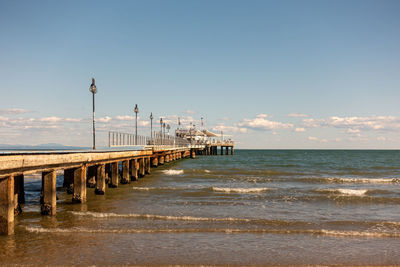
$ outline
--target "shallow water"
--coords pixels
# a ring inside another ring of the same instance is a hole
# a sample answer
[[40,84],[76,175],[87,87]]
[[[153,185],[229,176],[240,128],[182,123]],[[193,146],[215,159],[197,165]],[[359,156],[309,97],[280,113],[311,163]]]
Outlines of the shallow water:
[[[43,217],[39,215],[40,178],[36,177],[26,178],[25,185],[27,202],[23,207],[23,214],[16,217],[15,236],[0,237],[0,264],[73,264],[80,265],[147,264],[151,265],[172,264],[306,265],[311,264],[364,265],[400,265],[400,151],[337,151],[305,150],[237,150],[235,156],[199,156],[194,160],[182,160],[152,169],[152,173],[136,182],[113,189],[107,188],[105,196],[95,196],[92,189],[88,189],[88,201],[85,205],[71,204],[71,197],[62,188],[58,192],[57,215],[53,217]],[[62,186],[62,174],[56,184]]]

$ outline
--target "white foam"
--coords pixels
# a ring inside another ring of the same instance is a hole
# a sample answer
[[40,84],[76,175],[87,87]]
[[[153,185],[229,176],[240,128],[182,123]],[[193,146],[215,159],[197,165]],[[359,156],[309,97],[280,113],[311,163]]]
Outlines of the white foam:
[[361,196],[365,195],[366,194],[368,190],[364,189],[337,189],[338,192],[344,195]]
[[182,216],[172,216],[164,215],[142,214],[137,214],[133,213],[125,214],[107,213],[95,212],[80,212],[70,211],[70,213],[79,216],[89,216],[97,218],[113,218],[117,217],[122,218],[135,218],[152,219],[167,220],[190,221],[231,221],[246,222],[250,222],[250,219],[234,218],[210,218],[204,217]]
[[163,173],[167,175],[180,175],[184,174],[184,170],[164,170]]
[[270,188],[226,188],[216,187],[212,187],[212,190],[217,192],[234,193],[258,193],[270,190]]
[[375,184],[394,183],[400,183],[400,179],[396,178],[370,178],[372,179],[366,178],[328,178],[328,180],[333,181],[338,181],[344,183],[370,183]]
[[343,188],[345,189],[339,188],[341,189],[326,189],[318,190],[316,191],[325,192],[339,194],[349,196],[363,196],[369,191],[366,189],[349,189]]
[[257,229],[234,229],[226,228],[228,229],[214,228],[200,228],[164,229],[97,229],[81,228],[77,227],[65,229],[61,228],[50,228],[32,227],[26,226],[25,230],[32,233],[110,233],[117,234],[119,233],[124,234],[128,233],[133,234],[142,234],[165,233],[182,233],[201,232],[235,234],[251,233],[262,234],[300,234],[321,235],[325,235],[339,237],[350,237],[381,238],[396,238],[400,237],[400,233],[376,232],[348,231],[324,230],[326,229],[318,230],[305,229],[301,230]]
[[212,171],[205,169],[204,172],[206,173],[210,173]]
[[183,190],[184,188],[167,187],[133,187],[134,190],[143,191],[162,190]]
[[345,231],[325,230],[321,230],[321,234],[333,236],[346,237],[368,237],[372,238],[387,237],[399,237],[400,235],[400,234],[396,233],[376,232],[372,232],[352,231]]

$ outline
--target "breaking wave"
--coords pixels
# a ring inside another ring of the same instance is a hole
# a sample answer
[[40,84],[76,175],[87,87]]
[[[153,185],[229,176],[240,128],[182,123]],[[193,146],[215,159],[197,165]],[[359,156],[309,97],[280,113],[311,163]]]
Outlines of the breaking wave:
[[377,184],[385,184],[396,183],[400,183],[400,178],[350,178],[332,177],[326,178],[316,177],[313,177],[309,178],[299,178],[294,181],[297,181],[307,183],[317,183],[315,182],[322,183],[346,183]]
[[216,192],[233,193],[259,193],[271,190],[270,188],[226,188],[216,187],[212,187],[212,190]]
[[170,176],[175,175],[180,175],[184,174],[184,170],[164,170],[163,173],[167,175],[172,175]]
[[334,194],[348,196],[365,196],[369,190],[365,189],[353,189],[339,188],[337,189],[322,189],[316,190],[317,192],[322,193]]
[[230,228],[226,229],[214,228],[195,228],[173,229],[93,229],[76,227],[67,229],[63,228],[47,228],[26,226],[25,230],[32,233],[97,233],[130,234],[143,234],[166,233],[214,233],[237,234],[280,234],[284,235],[297,234],[322,235],[341,237],[370,238],[396,238],[400,237],[399,233],[359,231],[341,231],[320,229],[322,230],[306,229],[291,230],[285,229],[242,229]]

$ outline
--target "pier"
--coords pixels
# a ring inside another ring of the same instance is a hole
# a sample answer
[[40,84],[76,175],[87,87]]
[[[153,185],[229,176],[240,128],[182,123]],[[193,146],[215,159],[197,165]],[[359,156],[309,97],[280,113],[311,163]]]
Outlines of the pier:
[[41,215],[53,216],[57,213],[56,202],[56,184],[57,172],[62,171],[64,178],[63,185],[71,196],[71,202],[79,204],[87,202],[88,187],[94,188],[93,194],[100,195],[106,194],[108,190],[112,190],[122,184],[129,184],[150,173],[152,168],[186,158],[194,158],[198,155],[218,155],[218,146],[222,155],[234,155],[234,143],[230,141],[194,141],[179,137],[171,137],[156,133],[151,137],[146,137],[114,132],[109,132],[108,148],[97,150],[53,151],[38,151],[6,152],[0,153],[0,234],[9,235],[14,234],[14,217],[22,212],[21,205],[25,203],[24,182],[24,175],[38,173],[42,173],[42,186],[40,202],[41,206],[40,211]]

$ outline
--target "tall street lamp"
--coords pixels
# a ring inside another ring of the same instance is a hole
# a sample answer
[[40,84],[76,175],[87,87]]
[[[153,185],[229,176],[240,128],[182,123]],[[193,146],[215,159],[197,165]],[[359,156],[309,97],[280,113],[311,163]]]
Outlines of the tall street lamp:
[[92,92],[93,99],[92,104],[93,102],[93,131],[93,150],[97,149],[96,148],[95,141],[95,95],[97,92],[97,88],[95,84],[95,80],[96,79],[92,78],[92,82],[90,86],[89,91]]
[[170,125],[168,124],[166,127],[168,132],[168,137],[169,135]]
[[151,125],[151,141],[153,138],[153,132],[152,127],[153,129],[152,124],[153,118],[152,111],[150,115]]
[[134,110],[136,118],[135,119],[136,123],[135,124],[135,145],[137,145],[137,115],[139,111],[137,104],[135,104],[135,106]]
[[163,144],[162,141],[162,132],[163,120],[164,119],[160,118],[160,132],[161,144]]

